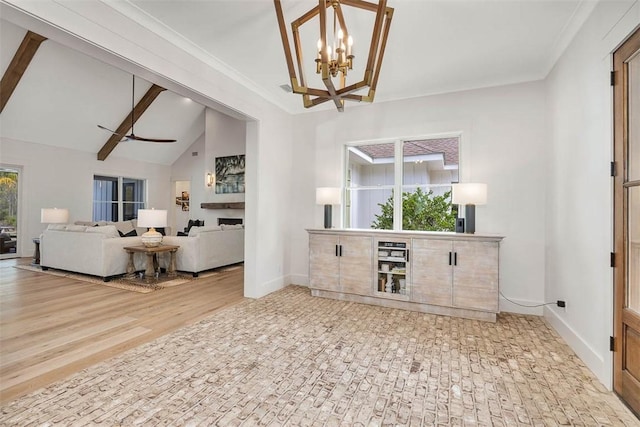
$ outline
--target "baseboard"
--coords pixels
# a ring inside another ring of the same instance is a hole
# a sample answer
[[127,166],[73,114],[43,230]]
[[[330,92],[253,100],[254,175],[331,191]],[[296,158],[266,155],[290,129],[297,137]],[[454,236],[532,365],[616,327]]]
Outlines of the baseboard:
[[261,283],[255,293],[256,294],[247,294],[246,291],[244,296],[248,298],[260,298],[283,288],[289,284],[289,276],[281,276],[270,281]]
[[293,275],[289,275],[289,283],[292,284],[296,285],[307,286],[308,288],[309,282],[308,277],[307,275],[297,274],[291,274]]
[[511,301],[506,300],[504,297],[500,296],[499,303],[500,311],[503,312],[532,315],[541,316],[543,315],[543,306],[533,307],[524,307],[517,304],[520,304],[530,306],[538,305],[543,303],[537,301],[533,301],[510,298]]
[[557,311],[558,308],[551,306],[544,306],[544,317],[547,321],[564,340],[584,363],[594,374],[607,389],[611,390],[611,377],[605,373],[611,370],[611,366],[605,366],[605,362],[603,358],[571,328],[571,326],[565,322]]

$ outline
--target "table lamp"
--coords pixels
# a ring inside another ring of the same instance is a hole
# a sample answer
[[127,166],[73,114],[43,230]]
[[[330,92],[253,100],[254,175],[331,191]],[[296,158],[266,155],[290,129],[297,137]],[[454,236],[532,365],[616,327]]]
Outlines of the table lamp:
[[486,204],[487,198],[487,185],[480,183],[459,183],[457,184],[452,184],[452,203],[460,205],[465,205],[465,225],[464,229],[465,233],[471,234],[475,233],[475,206]]
[[162,242],[163,237],[162,234],[156,231],[155,227],[167,227],[167,210],[143,209],[139,209],[138,212],[137,226],[149,228],[149,230],[141,235],[141,239],[144,246],[149,247],[154,247],[159,246]]
[[52,208],[41,208],[41,223],[48,224],[64,224],[68,222],[69,218],[69,210],[65,208],[64,209]]
[[328,229],[328,228],[332,228],[332,205],[339,205],[341,201],[341,188],[325,187],[321,187],[316,189],[316,204],[324,205],[324,227]]

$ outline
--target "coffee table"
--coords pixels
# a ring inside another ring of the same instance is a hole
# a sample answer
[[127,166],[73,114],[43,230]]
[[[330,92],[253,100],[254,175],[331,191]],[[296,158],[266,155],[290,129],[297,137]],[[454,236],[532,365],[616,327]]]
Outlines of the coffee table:
[[149,282],[154,277],[156,269],[158,268],[157,254],[168,252],[170,253],[170,262],[167,271],[167,276],[172,277],[176,276],[176,252],[180,246],[174,245],[162,245],[153,247],[141,246],[124,247],[123,249],[129,254],[129,260],[126,273],[131,274],[135,272],[134,257],[134,253],[142,253],[146,254],[146,258],[145,281]]

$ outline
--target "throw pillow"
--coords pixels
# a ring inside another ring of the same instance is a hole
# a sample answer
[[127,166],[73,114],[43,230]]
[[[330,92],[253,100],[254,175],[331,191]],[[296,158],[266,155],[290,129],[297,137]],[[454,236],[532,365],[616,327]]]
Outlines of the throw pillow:
[[115,222],[110,225],[114,225],[118,230],[120,232],[125,235],[129,234],[132,230],[135,230],[133,225],[131,221],[129,220],[125,221]]
[[133,229],[127,233],[123,233],[122,231],[118,230],[118,232],[120,235],[120,237],[130,237],[137,236],[137,233],[135,229]]

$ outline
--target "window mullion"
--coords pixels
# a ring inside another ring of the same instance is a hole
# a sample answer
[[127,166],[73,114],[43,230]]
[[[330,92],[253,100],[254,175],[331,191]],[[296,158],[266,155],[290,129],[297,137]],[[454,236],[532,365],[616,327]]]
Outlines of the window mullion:
[[117,220],[119,221],[123,219],[124,207],[123,209],[124,191],[124,181],[123,177],[118,177],[118,216]]
[[394,144],[394,198],[393,230],[402,230],[402,195],[403,167],[403,142],[400,140],[396,140]]

